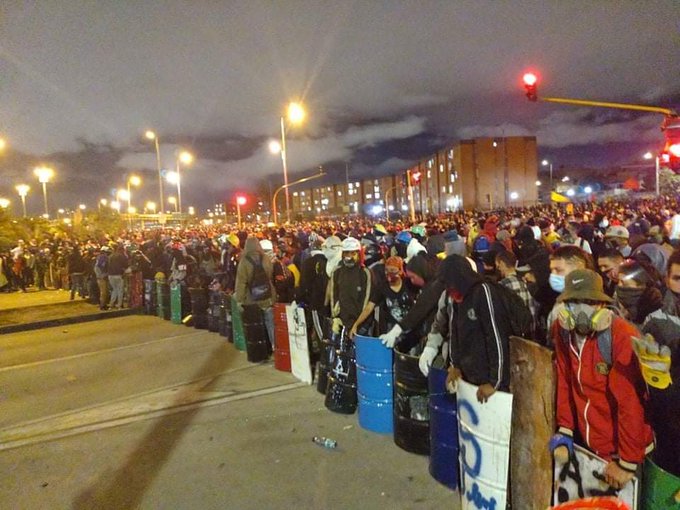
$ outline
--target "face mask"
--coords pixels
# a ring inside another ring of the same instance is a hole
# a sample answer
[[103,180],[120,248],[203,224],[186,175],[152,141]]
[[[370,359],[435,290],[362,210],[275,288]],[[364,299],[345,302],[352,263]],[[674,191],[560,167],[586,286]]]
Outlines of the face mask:
[[617,300],[621,303],[624,308],[628,309],[634,307],[638,302],[644,291],[644,288],[624,287],[617,287],[616,292],[616,296]]
[[356,261],[354,257],[343,257],[343,263],[345,267],[353,267],[356,265]]
[[396,274],[386,274],[387,283],[394,284],[398,283],[401,279],[400,275]]
[[564,291],[565,285],[565,278],[564,276],[551,273],[549,277],[549,283],[551,288],[556,292],[560,293]]
[[624,257],[625,258],[629,257],[632,251],[632,249],[630,245],[626,245],[625,247],[619,249],[619,250]]
[[592,317],[595,313],[595,309],[593,306],[585,304],[572,304],[568,307],[575,319],[575,325],[574,329],[577,334],[583,336],[587,336],[592,330]]
[[605,218],[601,220],[599,224],[599,227],[605,229],[603,228],[607,228],[609,226],[609,222],[608,219]]

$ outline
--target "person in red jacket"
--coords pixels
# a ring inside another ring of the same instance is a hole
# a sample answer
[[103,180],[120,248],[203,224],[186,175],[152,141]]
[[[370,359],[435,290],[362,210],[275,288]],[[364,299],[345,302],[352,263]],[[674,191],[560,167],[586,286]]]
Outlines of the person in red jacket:
[[647,396],[644,381],[633,348],[632,338],[641,336],[636,327],[605,306],[613,301],[604,291],[601,277],[593,271],[579,268],[566,276],[564,292],[558,297],[557,318],[550,328],[555,347],[557,366],[557,417],[558,433],[551,442],[551,450],[563,445],[572,452],[574,439],[601,457],[608,461],[604,474],[606,481],[614,488],[621,488],[632,479],[646,455],[654,447],[652,430],[645,417],[644,402]]

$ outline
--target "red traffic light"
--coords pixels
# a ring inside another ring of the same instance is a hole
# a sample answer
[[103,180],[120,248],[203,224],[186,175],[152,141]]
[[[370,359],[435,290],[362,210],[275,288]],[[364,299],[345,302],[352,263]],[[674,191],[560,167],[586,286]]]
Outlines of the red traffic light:
[[527,98],[531,101],[537,101],[537,90],[536,86],[537,82],[537,76],[533,73],[524,73],[523,80],[526,91]]
[[523,77],[523,79],[525,86],[535,86],[537,82],[537,78],[535,74],[531,73],[525,73]]
[[420,171],[416,171],[411,174],[411,177],[412,183],[417,183],[420,181],[421,177],[421,173]]
[[237,196],[236,199],[237,204],[240,206],[242,206],[246,204],[247,200],[245,196]]

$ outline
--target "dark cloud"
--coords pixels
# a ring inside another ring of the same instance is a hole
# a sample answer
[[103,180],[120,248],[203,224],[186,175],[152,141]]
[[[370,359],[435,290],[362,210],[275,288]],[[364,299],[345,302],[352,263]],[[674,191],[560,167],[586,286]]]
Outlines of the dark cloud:
[[138,198],[157,199],[157,175],[154,149],[140,138],[144,130],[151,127],[160,133],[163,167],[172,168],[179,147],[191,149],[199,159],[184,172],[183,203],[207,206],[240,188],[254,188],[264,176],[277,185],[281,178],[281,160],[267,151],[268,139],[279,137],[279,117],[287,100],[302,98],[310,114],[304,126],[289,131],[289,168],[292,176],[307,175],[323,164],[333,176],[343,174],[346,163],[355,177],[395,171],[457,138],[520,134],[537,136],[541,154],[580,164],[604,167],[659,144],[658,117],[527,102],[519,78],[529,67],[539,72],[539,94],[667,105],[677,104],[680,98],[677,20],[680,3],[661,0],[606,2],[559,2],[468,0],[455,2],[423,1],[325,2],[297,0],[282,2],[101,2],[6,2],[0,20],[0,128],[13,146],[1,162],[0,194],[10,194],[17,179],[35,181],[29,172],[36,163],[48,160],[59,172],[53,187],[54,201],[69,205],[80,199],[92,201],[124,183],[126,172],[139,171],[146,180]]

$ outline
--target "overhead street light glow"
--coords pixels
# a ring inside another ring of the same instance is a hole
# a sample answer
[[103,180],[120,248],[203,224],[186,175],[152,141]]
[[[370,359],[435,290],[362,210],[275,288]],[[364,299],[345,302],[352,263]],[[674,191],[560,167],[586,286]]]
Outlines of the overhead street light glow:
[[305,111],[303,107],[300,103],[296,102],[291,102],[288,107],[287,115],[290,122],[295,124],[299,123],[303,121],[305,117]]
[[156,135],[154,131],[148,130],[145,133],[145,137],[150,140],[154,140],[156,139]]
[[281,152],[282,148],[280,143],[276,140],[271,140],[269,143],[269,149],[272,154],[278,154]]

